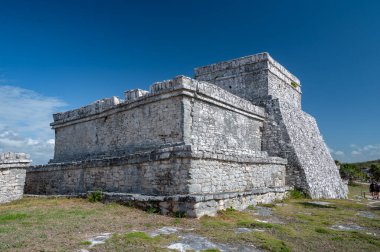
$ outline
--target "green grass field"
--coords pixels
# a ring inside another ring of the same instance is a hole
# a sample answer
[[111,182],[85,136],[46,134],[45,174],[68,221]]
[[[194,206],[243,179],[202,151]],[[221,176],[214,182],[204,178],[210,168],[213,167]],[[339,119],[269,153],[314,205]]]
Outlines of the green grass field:
[[[217,217],[205,217],[198,219],[176,218],[142,211],[137,209],[116,204],[91,203],[84,199],[57,199],[27,198],[7,204],[0,205],[0,251],[78,251],[83,248],[92,251],[167,251],[166,246],[178,239],[177,235],[162,235],[152,238],[145,233],[166,226],[179,227],[205,237],[214,242],[226,244],[234,244],[253,245],[264,250],[273,251],[380,251],[380,202],[359,198],[363,191],[367,191],[367,184],[350,187],[349,200],[323,200],[332,203],[327,207],[308,204],[312,200],[303,198],[286,200],[280,205],[266,205],[272,209],[272,216],[259,216],[254,214],[256,207],[250,207],[248,211],[240,212],[232,209],[220,212]],[[105,243],[89,248],[88,238],[106,232],[115,234]],[[359,225],[362,229],[354,231],[340,231],[331,229],[332,225]],[[261,229],[261,232],[236,233],[235,229],[240,227]],[[372,219],[358,215],[359,212],[369,213],[376,217]],[[273,217],[280,221],[272,223]]]

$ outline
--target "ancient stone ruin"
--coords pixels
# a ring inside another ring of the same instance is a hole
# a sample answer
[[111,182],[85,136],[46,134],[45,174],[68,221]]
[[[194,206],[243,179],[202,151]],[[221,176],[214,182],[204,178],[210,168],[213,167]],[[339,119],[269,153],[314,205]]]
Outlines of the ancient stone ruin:
[[156,206],[162,213],[183,212],[188,216],[213,215],[219,210],[231,207],[241,209],[259,202],[267,203],[283,198],[290,187],[301,188],[313,198],[346,198],[347,186],[342,183],[338,170],[325,145],[314,118],[301,110],[301,88],[300,81],[266,53],[254,55],[201,67],[195,69],[195,79],[179,76],[171,80],[154,83],[149,92],[138,89],[125,92],[125,101],[115,97],[103,99],[84,107],[54,115],[54,121],[51,125],[55,131],[55,157],[46,165],[32,167],[28,169],[25,192],[32,194],[81,194],[97,190],[103,191],[106,199],[144,206]]
[[26,174],[26,167],[30,164],[29,156],[23,153],[0,153],[0,203],[5,203],[22,198],[24,189],[25,178]]

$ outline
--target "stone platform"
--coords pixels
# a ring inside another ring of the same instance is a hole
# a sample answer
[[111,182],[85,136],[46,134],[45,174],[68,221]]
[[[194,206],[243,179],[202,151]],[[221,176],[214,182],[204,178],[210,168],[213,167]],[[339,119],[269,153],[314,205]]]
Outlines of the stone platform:
[[243,192],[239,192],[211,194],[191,194],[183,195],[161,196],[150,196],[138,194],[114,193],[103,193],[103,202],[116,202],[130,206],[134,206],[145,210],[154,209],[158,210],[162,214],[173,214],[188,217],[215,216],[218,211],[230,208],[238,210],[243,210],[250,206],[255,206],[258,204],[267,204],[272,203],[277,200],[281,200],[287,197],[288,191],[292,188],[286,187],[277,187],[273,188],[258,188]]
[[262,202],[268,202],[272,199],[281,199],[285,194],[285,168],[286,160],[273,157],[254,157],[246,155],[224,155],[203,151],[192,151],[191,146],[179,146],[151,152],[147,152],[120,157],[42,165],[28,168],[28,174],[25,187],[25,194],[54,195],[83,195],[90,191],[102,191],[108,200],[113,200],[142,207],[148,207],[153,206],[159,208],[162,213],[177,212],[182,212],[191,217],[198,217],[205,214],[214,215],[216,211],[231,207],[239,209]]

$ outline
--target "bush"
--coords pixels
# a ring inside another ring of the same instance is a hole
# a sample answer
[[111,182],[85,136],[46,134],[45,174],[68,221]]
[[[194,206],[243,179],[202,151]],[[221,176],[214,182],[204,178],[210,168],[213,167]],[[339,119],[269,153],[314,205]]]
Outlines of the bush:
[[88,195],[88,200],[93,203],[95,202],[99,202],[102,201],[103,197],[103,193],[100,191],[93,191],[95,192],[90,192]]
[[180,211],[176,211],[174,214],[175,217],[178,218],[185,218],[186,216],[186,212]]
[[160,213],[160,209],[156,207],[152,206],[150,206],[146,208],[146,212],[153,214]]
[[373,179],[377,180],[378,182],[380,179],[380,165],[378,165],[372,164],[370,167],[369,171]]
[[352,164],[341,164],[339,171],[342,179],[349,180],[350,185],[355,180],[366,180],[368,179],[366,174],[356,165]]
[[289,198],[294,199],[300,199],[309,198],[309,196],[304,192],[300,189],[294,189],[289,192]]

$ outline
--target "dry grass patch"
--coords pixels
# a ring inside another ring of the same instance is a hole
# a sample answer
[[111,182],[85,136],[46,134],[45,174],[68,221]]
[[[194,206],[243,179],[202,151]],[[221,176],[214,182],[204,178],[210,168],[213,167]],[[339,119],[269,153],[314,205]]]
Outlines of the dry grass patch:
[[[166,251],[165,247],[177,239],[176,235],[162,235],[152,238],[145,233],[166,226],[173,226],[181,228],[181,232],[193,233],[207,238],[216,243],[230,244],[253,245],[268,251],[378,251],[380,246],[379,238],[380,232],[380,220],[377,208],[368,206],[368,199],[360,199],[360,193],[366,188],[361,185],[354,187],[350,187],[350,200],[323,200],[331,203],[334,207],[324,208],[309,204],[313,200],[302,197],[288,200],[280,205],[270,205],[273,216],[286,224],[264,223],[256,219],[266,219],[270,221],[271,217],[254,215],[252,206],[248,212],[241,212],[230,209],[221,212],[215,217],[204,217],[200,219],[176,218],[142,211],[137,209],[116,204],[91,203],[84,199],[57,199],[27,198],[12,203],[0,205],[0,251],[77,251],[82,248],[94,251]],[[114,234],[106,243],[89,249],[87,239],[106,232]],[[343,231],[333,230],[331,226],[344,224],[361,226],[363,230],[351,231]],[[242,227],[262,230],[243,233],[237,233],[236,229]],[[372,213],[372,219],[358,215],[358,212]]]
[[[25,251],[74,251],[87,246],[84,242],[89,238],[98,234],[106,232],[115,233],[124,233],[131,230],[151,230],[170,224],[175,225],[173,218],[154,214],[149,214],[140,210],[112,203],[113,204],[91,203],[85,199],[67,199],[63,198],[55,199],[31,198],[24,198],[24,199],[14,202],[8,204],[0,205],[0,251],[16,251],[20,250]],[[186,225],[190,227],[196,225],[196,220],[192,219],[181,219],[181,225]]]

